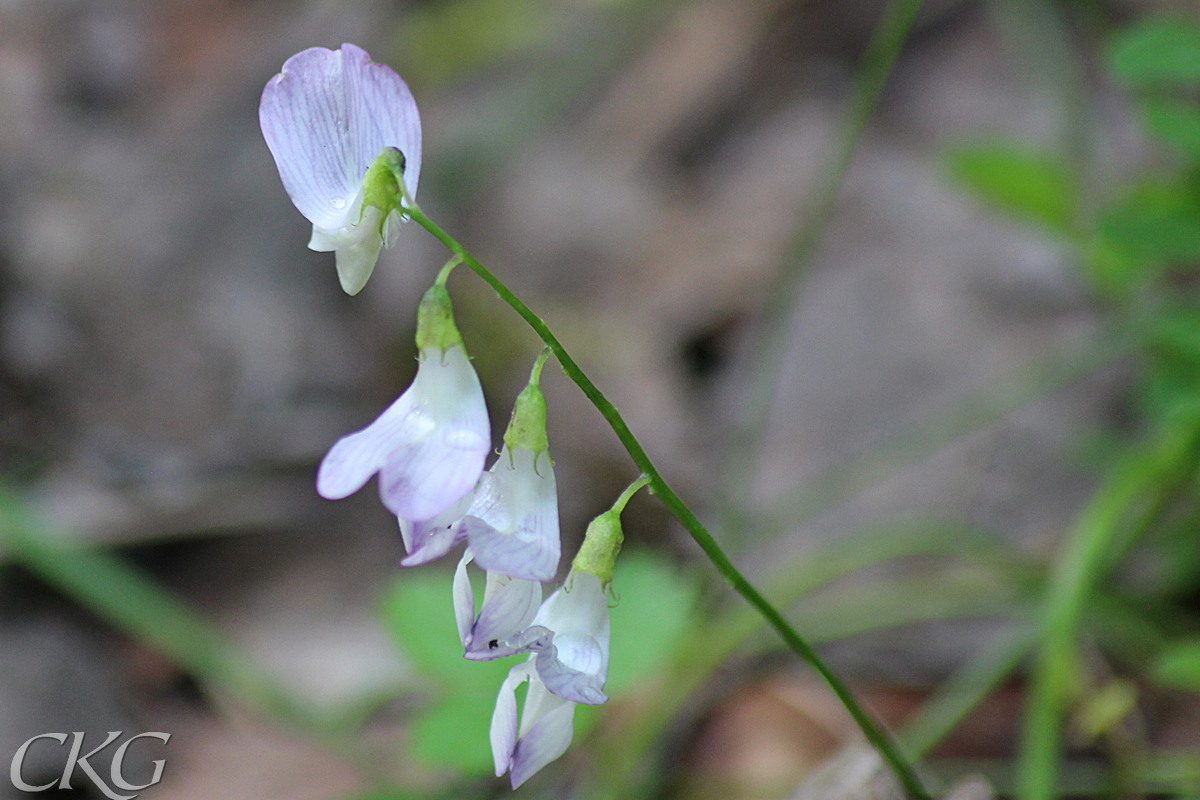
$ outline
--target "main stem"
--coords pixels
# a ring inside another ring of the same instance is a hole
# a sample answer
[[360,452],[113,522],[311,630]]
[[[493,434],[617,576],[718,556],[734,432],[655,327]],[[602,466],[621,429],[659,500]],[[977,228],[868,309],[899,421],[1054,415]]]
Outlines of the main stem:
[[704,526],[662,477],[616,408],[585,374],[544,322],[460,244],[425,215],[413,202],[406,210],[409,215],[438,239],[497,292],[498,296],[515,310],[530,326],[553,352],[568,377],[575,382],[606,420],[637,466],[649,480],[648,486],[689,533],[728,583],[754,607],[777,632],[788,646],[823,678],[850,714],[864,735],[888,764],[906,793],[913,800],[932,800],[912,768],[890,737],[868,714],[841,680],[820,658],[815,651],[749,581],[740,573]]

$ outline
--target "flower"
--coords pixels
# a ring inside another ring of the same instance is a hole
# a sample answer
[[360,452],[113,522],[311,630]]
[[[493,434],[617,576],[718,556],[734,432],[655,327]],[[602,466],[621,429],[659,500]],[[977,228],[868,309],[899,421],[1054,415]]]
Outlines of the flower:
[[560,557],[560,543],[556,485],[552,464],[544,450],[540,453],[522,447],[510,448],[506,443],[493,466],[481,476],[472,502],[460,524],[478,564],[488,571],[533,581],[549,581],[555,577]]
[[[323,252],[334,251],[341,286],[351,296],[361,290],[370,276],[382,247],[394,244],[402,218],[403,194],[415,198],[421,163],[421,132],[418,110],[409,88],[397,73],[385,65],[373,63],[364,49],[345,43],[338,51],[315,47],[293,55],[264,87],[259,110],[261,130],[278,168],[284,187],[297,209],[314,225],[309,248]],[[404,193],[395,181],[396,168],[403,174]],[[387,149],[388,154],[376,170],[370,169]]]
[[[529,660],[512,668],[501,687],[491,725],[491,742],[497,777],[508,771],[514,788],[566,751],[573,734],[573,716],[575,703],[599,704],[608,700],[602,690],[607,674],[610,632],[607,600],[598,576],[573,569],[563,585],[541,606],[529,627],[519,635],[518,649],[533,650]],[[518,725],[515,688],[527,679],[530,683]]]
[[[624,539],[619,517],[631,496],[649,482],[645,474],[632,483],[607,510],[592,520],[564,584],[543,603],[526,628],[504,638],[503,632],[517,629],[524,610],[513,600],[520,590],[500,585],[491,595],[497,599],[505,591],[515,593],[503,601],[496,599],[494,618],[503,624],[491,624],[485,633],[480,631],[480,622],[488,611],[488,596],[485,592],[484,612],[472,623],[474,603],[466,573],[469,558],[465,556],[455,577],[455,609],[468,658],[480,660],[522,651],[532,653],[526,662],[512,668],[501,687],[492,719],[490,737],[497,777],[508,771],[514,789],[568,749],[573,733],[573,716],[576,703],[599,704],[608,700],[603,691],[609,661],[610,625],[606,593],[612,582],[615,561]],[[526,680],[530,683],[519,722],[515,694],[516,687]],[[472,637],[490,636],[486,649],[480,648]]]
[[481,478],[472,502],[459,525],[477,562],[486,571],[532,581],[547,581],[555,578],[561,553],[556,485],[552,462],[548,453],[545,400],[538,385],[542,368],[550,353],[548,349],[540,354],[531,372],[529,382],[517,398],[498,459]]
[[[607,674],[610,635],[608,603],[601,581],[596,575],[573,568],[562,586],[549,597],[538,611],[525,635],[526,647],[534,652],[538,675],[549,691],[565,699],[588,704],[600,704],[608,700],[602,690]],[[546,633],[537,630],[540,626]]]
[[488,571],[482,607],[477,617],[475,613],[475,599],[467,567],[474,558],[471,549],[467,548],[457,567],[453,583],[453,596],[455,615],[466,658],[473,660],[488,660],[524,651],[528,641],[549,632],[542,628],[530,632],[530,626],[542,602],[542,583]]
[[[511,785],[514,790],[543,767],[563,754],[569,746],[573,735],[573,717],[576,704],[549,692],[538,676],[531,660],[512,668],[501,687],[492,719],[490,735],[496,777],[509,771]],[[524,681],[530,681],[518,727],[515,690]]]
[[[405,524],[432,520],[462,501],[478,482],[490,444],[490,426],[481,386],[454,326],[449,297],[440,281],[424,295],[418,315],[417,342],[420,354],[417,374],[411,386],[368,427],[339,439],[328,452],[318,468],[317,491],[326,499],[341,499],[359,490],[376,471],[380,474],[380,495],[385,505]],[[410,527],[406,545],[420,549],[428,539],[418,540]]]

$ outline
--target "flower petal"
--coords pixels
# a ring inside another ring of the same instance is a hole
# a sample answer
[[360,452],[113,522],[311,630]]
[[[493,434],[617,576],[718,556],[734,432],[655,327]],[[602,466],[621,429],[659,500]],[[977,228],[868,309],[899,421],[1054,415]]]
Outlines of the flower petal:
[[509,769],[517,742],[517,706],[515,694],[516,687],[521,683],[531,678],[532,672],[529,663],[516,665],[510,670],[499,691],[490,729],[490,741],[492,749],[496,776],[501,776]]
[[550,547],[543,541],[525,541],[496,529],[476,517],[466,515],[460,523],[476,555],[476,559],[480,566],[490,571],[534,581],[552,581],[558,568],[559,552],[558,547]]
[[610,637],[610,624],[607,598],[599,578],[595,575],[587,572],[572,570],[563,585],[545,601],[533,623],[543,625],[560,635],[573,634],[586,634],[598,643],[604,656],[603,667],[607,668],[607,655]]
[[453,603],[457,626],[461,643],[466,647],[470,637],[471,629],[475,616],[475,600],[467,569],[468,565],[472,559],[471,551],[468,547],[464,552],[456,569],[452,586]]
[[460,524],[463,513],[472,500],[469,492],[451,506],[431,519],[423,521],[413,521],[398,517],[400,529],[408,555],[401,562],[401,566],[418,566],[440,558],[467,537]]
[[439,436],[431,439],[405,443],[393,449],[380,472],[380,495],[386,507],[399,517],[415,521],[429,520],[466,495],[477,481],[482,468],[486,450],[459,446],[447,436]]
[[490,443],[490,426],[479,380],[462,347],[452,347],[444,352],[437,348],[424,349],[412,390],[412,403],[406,414],[403,439],[396,441],[380,471],[380,492],[383,502],[396,516],[411,521],[428,520],[445,510],[469,492],[479,480]]
[[[519,738],[510,761],[510,779],[512,788],[516,789],[542,768],[562,755],[569,746],[573,735],[573,718],[575,704],[550,695],[533,680],[528,691],[523,717],[536,717],[536,722]],[[546,694],[545,702],[535,696],[539,691]],[[532,710],[537,705],[537,711]]]
[[504,653],[500,645],[528,628],[542,603],[542,588],[540,582],[522,579],[495,573],[488,573],[488,584],[481,610],[472,627],[470,639],[466,644],[467,658],[474,660],[489,660],[515,652],[516,648],[507,648],[512,652]]
[[610,628],[607,600],[600,579],[594,574],[573,569],[562,586],[542,605],[530,627],[543,626],[555,632],[552,639],[543,646],[533,642],[530,648],[538,653],[536,663],[539,677],[550,691],[566,699],[591,704],[603,703],[607,699],[602,690],[607,674]]
[[379,208],[372,206],[363,210],[361,220],[347,230],[344,237],[345,241],[335,248],[335,262],[340,284],[344,291],[352,296],[358,293],[364,287],[375,267],[384,242],[380,230],[382,213]]
[[601,671],[605,660],[598,643],[593,638],[580,634],[556,634],[553,638],[553,643],[538,653],[535,662],[539,677],[549,691],[567,700],[593,705],[603,703],[608,699],[602,690],[605,679],[605,672]]
[[489,445],[490,428],[480,383],[461,346],[443,352],[435,347],[424,351],[413,384],[381,416],[365,429],[341,438],[326,455],[318,471],[317,488],[322,497],[338,500],[356,491],[377,471],[381,472],[380,492],[386,506],[399,517],[411,522],[431,520],[466,495],[479,479]]
[[317,492],[326,499],[342,499],[357,491],[384,465],[397,440],[403,437],[410,413],[414,406],[415,383],[370,425],[360,431],[344,436],[337,441],[322,460],[317,473]]
[[406,156],[405,182],[411,195],[415,197],[421,162],[421,136],[418,110],[407,86],[398,74],[385,65],[371,63],[366,51],[346,43],[337,51],[313,47],[290,57],[264,88],[259,111],[260,125],[287,192],[298,210],[316,226],[331,231],[343,227],[368,167],[386,146],[396,147]]
[[553,469],[548,455],[521,448],[505,449],[485,477],[463,522],[479,565],[489,571],[540,581],[553,580],[561,553],[556,485]]

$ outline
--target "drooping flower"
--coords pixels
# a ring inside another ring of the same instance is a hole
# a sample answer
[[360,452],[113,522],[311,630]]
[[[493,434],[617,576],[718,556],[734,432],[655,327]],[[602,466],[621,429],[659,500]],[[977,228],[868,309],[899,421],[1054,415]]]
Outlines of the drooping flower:
[[[573,734],[573,716],[575,703],[599,704],[608,700],[602,690],[607,674],[609,646],[609,626],[607,600],[597,576],[572,570],[563,586],[546,600],[528,628],[517,636],[518,649],[532,650],[529,660],[512,668],[502,685],[491,724],[491,741],[497,777],[508,771],[514,789],[567,749]],[[530,683],[518,725],[515,688],[527,679]]]
[[526,648],[527,640],[548,632],[543,629],[531,630],[530,626],[542,603],[542,583],[487,571],[483,601],[478,616],[475,612],[475,598],[467,568],[473,559],[472,551],[467,547],[457,567],[453,583],[453,599],[456,618],[465,656],[471,660],[488,660],[520,652]]
[[[573,734],[573,718],[575,703],[599,704],[608,700],[603,691],[608,669],[610,628],[606,591],[612,580],[615,561],[623,540],[619,516],[630,496],[646,483],[644,476],[629,487],[610,509],[592,521],[565,583],[545,601],[525,629],[504,639],[498,627],[488,632],[498,634],[474,658],[488,658],[491,651],[531,652],[529,660],[512,668],[500,690],[491,725],[491,742],[497,777],[508,771],[514,788],[566,751]],[[523,710],[518,718],[515,690],[523,681],[530,681]],[[456,601],[460,630],[471,621]],[[519,615],[510,612],[505,628],[511,628]],[[459,568],[465,577],[465,561]],[[456,593],[461,591],[456,574]]]
[[[278,168],[285,188],[297,209],[314,225],[309,247],[320,252],[334,251],[340,283],[349,295],[360,291],[370,276],[382,247],[394,244],[403,217],[404,192],[410,199],[416,195],[421,163],[421,132],[418,110],[409,88],[397,73],[385,65],[373,63],[364,49],[345,43],[338,51],[315,47],[293,55],[264,87],[259,110],[261,129]],[[402,172],[405,192],[401,191],[394,175]]]
[[[500,689],[491,724],[490,741],[493,752],[495,773],[498,777],[509,771],[512,789],[516,789],[534,774],[563,754],[569,746],[573,735],[573,717],[576,704],[550,692],[539,678],[532,659],[511,669]],[[527,680],[529,684],[519,722],[515,692],[518,686]]]
[[549,353],[548,349],[540,355],[532,371],[529,383],[518,396],[498,459],[481,478],[472,502],[461,522],[461,529],[479,566],[490,572],[533,581],[551,581],[557,572],[561,551],[556,486],[553,467],[548,451],[545,399],[538,386],[541,370]]
[[[490,428],[480,382],[465,352],[452,315],[449,297],[441,280],[424,295],[418,313],[417,345],[420,353],[417,373],[412,385],[368,427],[337,440],[318,468],[317,490],[326,499],[340,499],[357,491],[378,471],[380,494],[385,505],[399,518],[412,522],[432,520],[463,500],[478,482],[490,444]],[[413,548],[415,539],[405,542]]]

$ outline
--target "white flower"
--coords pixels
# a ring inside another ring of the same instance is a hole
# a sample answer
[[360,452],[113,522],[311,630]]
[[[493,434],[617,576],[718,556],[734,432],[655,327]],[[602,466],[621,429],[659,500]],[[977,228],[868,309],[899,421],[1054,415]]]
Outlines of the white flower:
[[545,601],[532,621],[530,631],[543,627],[549,634],[534,638],[526,632],[527,648],[537,653],[535,661],[539,677],[550,691],[566,699],[589,704],[599,704],[608,700],[602,690],[606,679],[609,654],[610,626],[607,598],[599,578],[593,574],[573,569],[562,586]]
[[[509,770],[513,789],[568,749],[573,733],[574,703],[600,704],[608,700],[602,690],[607,674],[610,629],[607,601],[600,579],[591,573],[572,570],[563,586],[542,605],[529,627],[516,636],[515,647],[533,651],[529,661],[512,668],[501,688],[491,724],[491,742],[497,776]],[[515,688],[527,679],[530,683],[518,725]]]
[[[469,546],[458,564],[453,583],[453,600],[460,638],[467,658],[471,660],[489,660],[523,651],[527,637],[522,636],[529,628],[542,602],[541,582],[512,577],[494,572],[487,572],[483,603],[478,615],[475,614],[475,599],[467,568],[474,557]],[[533,639],[545,630],[540,628],[532,632]]]
[[506,444],[495,463],[481,478],[472,502],[461,523],[476,561],[485,570],[528,580],[549,581],[555,577],[560,557],[560,540],[556,485],[552,464],[547,449],[538,451]]
[[[511,786],[515,789],[543,767],[563,754],[569,746],[573,735],[573,716],[576,704],[549,692],[538,676],[532,660],[512,668],[501,687],[492,719],[490,737],[497,778],[509,771]],[[523,682],[528,680],[529,684],[519,726],[515,690]]]
[[367,428],[339,439],[325,456],[318,470],[317,490],[326,499],[341,499],[359,490],[376,471],[380,474],[380,494],[385,506],[404,521],[428,521],[448,510],[469,493],[479,479],[490,444],[490,430],[485,403],[478,378],[461,345],[442,349],[436,347],[422,348],[418,370],[412,385]]
[[415,198],[421,165],[421,131],[418,111],[410,90],[401,77],[386,65],[372,63],[364,49],[345,43],[340,49],[310,48],[290,57],[264,88],[259,108],[260,125],[286,190],[298,210],[313,224],[310,249],[335,252],[339,280],[347,293],[356,294],[364,286],[374,268],[381,247],[394,245],[402,215],[395,200],[379,201],[364,180],[370,167],[387,147],[396,149],[402,155],[404,188]]

